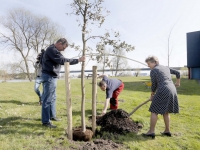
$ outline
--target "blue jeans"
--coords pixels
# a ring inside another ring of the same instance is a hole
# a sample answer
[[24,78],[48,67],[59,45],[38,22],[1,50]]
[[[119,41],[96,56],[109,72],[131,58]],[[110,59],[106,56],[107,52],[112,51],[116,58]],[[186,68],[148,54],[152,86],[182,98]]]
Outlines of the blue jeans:
[[42,73],[43,85],[43,93],[41,98],[43,102],[42,105],[42,123],[48,123],[50,122],[50,118],[52,118],[56,117],[56,90],[57,82],[57,78],[53,78],[53,77],[47,74]]
[[41,101],[41,97],[42,95],[39,89],[40,87],[40,85],[43,81],[42,77],[38,77],[35,79],[34,90],[39,97]]

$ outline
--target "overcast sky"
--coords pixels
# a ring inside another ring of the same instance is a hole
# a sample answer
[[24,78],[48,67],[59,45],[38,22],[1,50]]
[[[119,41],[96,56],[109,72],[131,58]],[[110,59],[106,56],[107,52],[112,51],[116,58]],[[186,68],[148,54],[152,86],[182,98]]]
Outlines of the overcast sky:
[[[101,29],[93,31],[97,33],[104,33],[105,29],[119,31],[121,35],[121,39],[134,46],[135,46],[135,50],[126,54],[127,57],[144,63],[146,57],[150,55],[154,55],[158,57],[161,65],[167,65],[167,42],[170,31],[172,29],[170,40],[170,48],[172,51],[170,58],[170,67],[180,67],[187,65],[186,40],[186,33],[190,32],[199,31],[200,27],[200,21],[199,17],[200,13],[200,0],[105,0],[103,6],[107,8],[111,13],[106,19]],[[0,15],[5,15],[7,10],[15,8],[22,7],[29,10],[35,14],[40,14],[46,16],[61,25],[65,30],[66,37],[70,42],[74,42],[77,44],[81,44],[81,31],[77,24],[75,16],[67,16],[66,13],[71,12],[70,7],[66,6],[72,2],[71,0],[0,0]],[[65,55],[68,59],[77,55],[77,53],[70,49],[66,49]],[[129,66],[134,68],[139,67],[146,67],[136,63],[129,61]],[[9,57],[4,57],[1,61],[10,61],[14,60],[10,53]],[[94,62],[89,62],[86,67],[86,69],[90,69]],[[4,50],[3,56],[9,55]],[[94,45],[95,43],[90,42],[89,44]],[[0,30],[4,30],[1,27]],[[76,69],[78,69],[76,65]]]

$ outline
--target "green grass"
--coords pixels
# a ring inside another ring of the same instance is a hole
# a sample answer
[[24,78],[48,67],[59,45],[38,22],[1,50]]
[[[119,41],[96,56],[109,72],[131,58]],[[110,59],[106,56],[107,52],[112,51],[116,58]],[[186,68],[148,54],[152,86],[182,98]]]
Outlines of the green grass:
[[[0,83],[0,149],[5,150],[18,150],[25,149],[29,150],[56,149],[68,149],[71,144],[67,139],[65,132],[67,127],[66,106],[65,84],[64,80],[59,80],[57,90],[57,116],[62,119],[62,121],[53,123],[59,128],[53,129],[44,128],[41,124],[41,106],[38,105],[38,98],[33,89],[34,82],[6,83]],[[180,107],[180,114],[171,114],[171,132],[175,135],[172,137],[164,137],[159,135],[164,129],[164,124],[161,114],[159,117],[156,127],[156,136],[155,140],[147,139],[142,137],[141,133],[146,132],[149,128],[149,124],[150,114],[148,110],[150,102],[138,109],[131,117],[135,121],[141,122],[144,126],[142,130],[137,135],[132,133],[120,136],[117,138],[111,138],[116,142],[121,142],[130,149],[137,150],[144,150],[148,149],[157,150],[172,150],[196,150],[200,149],[200,130],[199,126],[200,122],[200,113],[199,115],[200,106],[199,102],[200,98],[200,85],[196,81],[183,78],[181,81],[181,87],[177,88]],[[124,99],[124,102],[120,102],[119,108],[123,109],[128,112],[130,112],[137,106],[149,98],[150,93],[150,89],[146,88],[143,82],[149,81],[150,77],[119,77],[125,84],[125,88],[118,99]],[[71,79],[71,92],[73,112],[73,126],[81,126],[81,90],[80,79]],[[91,121],[90,123],[87,117],[91,115],[92,97],[92,79],[86,80],[86,122],[87,126],[91,126]],[[103,107],[103,103],[105,99],[105,93],[98,88],[97,105],[97,113],[101,113]]]

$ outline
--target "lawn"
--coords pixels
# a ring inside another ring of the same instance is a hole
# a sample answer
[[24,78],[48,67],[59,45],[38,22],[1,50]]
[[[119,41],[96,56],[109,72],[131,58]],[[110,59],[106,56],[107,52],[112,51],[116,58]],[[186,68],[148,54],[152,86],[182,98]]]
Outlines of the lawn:
[[[41,126],[41,107],[38,103],[38,98],[33,89],[34,82],[22,82],[14,83],[8,82],[0,83],[0,149],[5,150],[18,150],[25,149],[29,150],[58,149],[68,149],[73,143],[68,141],[65,132],[67,126],[65,84],[64,80],[58,80],[57,95],[57,116],[62,119],[60,122],[53,122],[58,127],[55,129],[51,129]],[[130,133],[125,135],[118,136],[117,138],[112,137],[113,142],[122,142],[127,148],[125,149],[138,150],[161,150],[159,149],[166,150],[170,149],[177,150],[185,150],[187,149],[196,150],[200,149],[200,130],[199,126],[200,122],[200,116],[199,114],[200,106],[199,102],[200,98],[200,86],[198,82],[194,80],[189,80],[185,78],[181,78],[181,86],[177,88],[180,108],[180,114],[171,114],[171,131],[174,135],[171,137],[166,137],[159,135],[164,129],[164,124],[161,114],[159,117],[156,128],[156,139],[145,138],[141,136],[141,133],[146,132],[149,128],[150,114],[148,110],[150,102],[138,109],[131,117],[135,121],[141,122],[144,126],[141,131],[137,134]],[[137,106],[149,98],[150,94],[150,89],[145,86],[144,82],[150,81],[150,77],[119,77],[125,83],[125,87],[119,98],[121,100],[118,107],[126,111],[130,112]],[[71,79],[71,90],[73,113],[73,126],[81,126],[81,90],[80,79]],[[86,79],[86,122],[87,126],[91,126],[91,123],[88,119],[92,112],[91,108],[92,104],[92,79]],[[103,103],[105,99],[105,93],[98,88],[97,105],[97,113],[100,114],[103,107]],[[72,146],[75,147],[76,143]]]

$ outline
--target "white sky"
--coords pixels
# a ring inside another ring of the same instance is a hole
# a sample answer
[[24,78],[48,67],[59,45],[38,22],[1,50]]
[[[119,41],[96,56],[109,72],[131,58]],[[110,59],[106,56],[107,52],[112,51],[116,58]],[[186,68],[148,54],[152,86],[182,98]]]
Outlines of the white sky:
[[[127,53],[127,57],[144,63],[146,57],[150,55],[154,55],[158,57],[161,65],[167,65],[167,41],[171,28],[173,27],[172,33],[170,39],[170,48],[173,48],[170,58],[170,67],[180,67],[187,65],[186,40],[186,33],[200,30],[200,21],[199,17],[200,13],[200,0],[105,0],[104,5],[111,13],[106,19],[101,29],[95,29],[95,33],[100,34],[104,33],[105,29],[120,31],[121,36],[121,40],[125,41],[129,44],[135,46],[135,51]],[[5,15],[7,10],[19,7],[23,7],[37,14],[40,14],[46,16],[59,24],[65,28],[66,37],[70,42],[74,42],[81,45],[81,29],[77,26],[76,17],[74,16],[67,16],[66,13],[71,12],[67,4],[70,4],[73,0],[0,0],[1,3],[0,8],[0,15]],[[15,54],[8,54],[4,48],[3,58],[1,57],[0,61],[3,62],[7,61],[12,62]],[[70,49],[66,49],[65,56],[69,58],[76,56],[78,53]],[[137,63],[129,62],[129,66],[133,68],[138,67],[146,67]],[[89,62],[85,69],[91,69],[91,66],[96,64],[93,62]],[[80,65],[76,66],[72,66],[73,71],[81,69]],[[88,45],[95,45],[91,41]],[[1,27],[0,30],[4,30]]]

